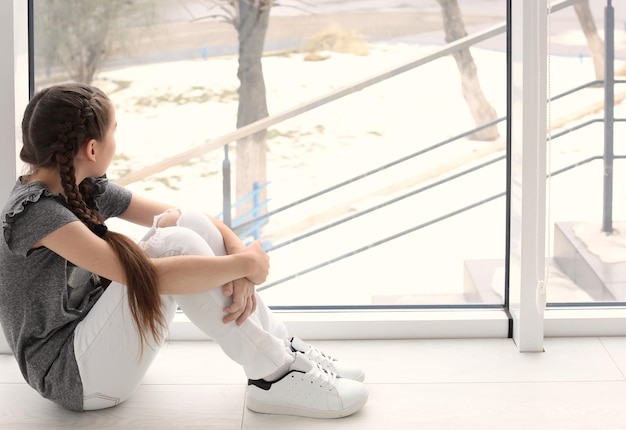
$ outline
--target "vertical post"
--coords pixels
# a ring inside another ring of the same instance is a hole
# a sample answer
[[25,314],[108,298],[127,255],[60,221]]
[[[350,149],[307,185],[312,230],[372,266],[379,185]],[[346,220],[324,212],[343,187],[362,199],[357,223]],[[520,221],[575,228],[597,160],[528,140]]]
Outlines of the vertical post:
[[36,90],[35,77],[35,53],[34,8],[34,2],[37,0],[28,0],[27,11],[28,30],[27,39],[28,72],[28,99],[30,100],[34,95]]
[[513,325],[513,338],[520,352],[539,352],[543,350],[543,311],[545,295],[541,296],[545,266],[546,146],[547,124],[547,1],[510,0],[510,29],[511,83],[510,98],[510,169],[509,292],[509,309]]
[[0,142],[2,146],[0,162],[0,202],[4,202],[15,182],[18,171],[18,149],[21,139],[20,126],[21,116],[29,99],[29,67],[28,44],[28,2],[21,0],[5,0],[0,2],[0,64],[0,119]]
[[257,181],[253,181],[253,199],[252,218],[254,220],[253,235],[254,240],[258,240],[260,236],[259,226],[261,222],[255,219],[259,216],[259,206],[260,208],[259,196],[261,191],[261,187]]
[[613,146],[614,132],[614,18],[614,8],[612,7],[611,0],[607,0],[607,5],[605,9],[605,68],[604,91],[604,162],[603,189],[603,214],[602,231],[607,234],[611,234],[613,231],[612,209],[613,205],[613,172],[614,150]]
[[[0,147],[0,202],[2,206],[15,183],[18,172],[17,165],[17,150],[21,137],[19,124],[21,120],[21,116],[29,98],[28,24],[28,11],[27,2],[20,0],[0,0],[0,88]],[[12,353],[0,329],[0,354]]]
[[223,222],[230,228],[232,223],[231,218],[231,167],[229,157],[229,146],[227,143],[224,147],[224,159],[222,164],[223,172]]

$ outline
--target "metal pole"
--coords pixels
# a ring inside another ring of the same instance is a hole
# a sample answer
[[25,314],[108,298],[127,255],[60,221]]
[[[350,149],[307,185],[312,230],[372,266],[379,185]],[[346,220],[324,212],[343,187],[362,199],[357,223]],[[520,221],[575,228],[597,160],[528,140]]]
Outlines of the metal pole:
[[224,147],[224,159],[222,164],[223,172],[223,222],[229,227],[231,227],[231,173],[229,155],[229,146],[227,143]]
[[614,10],[611,0],[607,0],[607,5],[605,9],[605,68],[604,91],[605,98],[604,103],[604,166],[603,189],[603,222],[602,231],[608,234],[613,233],[612,218],[613,176],[613,161],[614,157],[613,146],[614,104]]
[[[253,203],[252,218],[255,219],[259,216],[259,210],[260,206],[259,197],[261,191],[261,187],[257,181],[254,181],[253,186]],[[256,220],[254,224],[253,232],[253,239],[258,240],[260,236],[259,228],[260,221]]]
[[34,95],[36,90],[35,87],[35,63],[34,59],[35,47],[34,20],[34,0],[28,0],[28,52],[29,86],[29,101]]

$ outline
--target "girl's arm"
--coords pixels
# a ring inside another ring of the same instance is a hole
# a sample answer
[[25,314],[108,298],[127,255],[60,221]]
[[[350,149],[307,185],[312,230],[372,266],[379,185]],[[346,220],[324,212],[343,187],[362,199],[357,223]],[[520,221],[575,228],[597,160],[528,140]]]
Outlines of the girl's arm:
[[[148,227],[152,226],[154,216],[161,214],[174,206],[148,199],[137,194],[133,193],[129,207],[126,210],[120,217],[125,220],[130,222]],[[230,254],[237,253],[245,250],[245,246],[234,232],[220,220],[207,216],[220,232],[223,238],[227,253]]]
[[[161,294],[192,294],[215,288],[240,278],[248,278],[255,284],[264,282],[269,268],[269,259],[258,243],[254,243],[237,254],[219,257],[205,256],[177,256],[160,258],[152,260],[156,268],[159,281],[158,289]],[[38,242],[34,247],[46,247],[74,264],[100,276],[125,284],[125,275],[120,260],[108,243],[91,232],[82,222],[76,221],[67,224],[51,233]]]
[[[224,296],[233,298],[231,304],[223,310],[227,315],[223,318],[225,323],[235,321],[240,325],[246,320],[248,316],[256,310],[255,286],[264,282],[268,272],[268,257],[263,251],[260,266],[254,269],[264,273],[262,277],[252,277],[245,275],[231,278],[221,284]],[[154,216],[164,212],[172,206],[145,198],[133,193],[128,209],[120,217],[125,220],[146,226],[152,226]],[[222,222],[208,215],[209,219],[221,233],[227,254],[232,256],[250,251],[232,230]],[[253,244],[254,252],[261,253],[258,244]],[[159,261],[158,264],[166,268],[168,261]]]

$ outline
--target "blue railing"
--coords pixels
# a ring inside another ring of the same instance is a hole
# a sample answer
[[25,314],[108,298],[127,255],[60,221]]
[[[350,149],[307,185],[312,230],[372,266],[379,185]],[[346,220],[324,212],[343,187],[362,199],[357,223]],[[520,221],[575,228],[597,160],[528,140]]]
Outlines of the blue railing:
[[[245,241],[251,237],[254,240],[259,240],[261,237],[261,229],[268,221],[268,216],[262,214],[271,199],[261,200],[262,192],[269,186],[270,182],[264,184],[260,184],[254,181],[252,191],[241,198],[231,205],[231,211],[251,201],[251,208],[246,212],[240,215],[231,221],[231,228],[237,233],[238,237]],[[271,248],[271,242],[263,242],[263,247],[267,250]],[[224,211],[214,217],[223,219]]]

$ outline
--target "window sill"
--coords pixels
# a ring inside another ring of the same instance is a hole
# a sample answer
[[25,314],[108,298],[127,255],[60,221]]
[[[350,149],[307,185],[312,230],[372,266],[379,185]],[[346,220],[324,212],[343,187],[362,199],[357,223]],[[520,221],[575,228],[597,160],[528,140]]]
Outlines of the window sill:
[[581,337],[604,336],[626,336],[626,308],[619,308],[582,308],[548,309],[545,311],[544,330],[544,337],[572,337],[577,336]]
[[[290,332],[308,340],[321,339],[332,340],[355,339],[467,338],[500,338],[508,336],[508,318],[503,310],[462,310],[456,311],[426,310],[412,311],[294,311],[274,311],[275,315],[284,322]],[[195,327],[183,313],[178,313],[170,329],[169,340],[206,340],[210,338]]]

